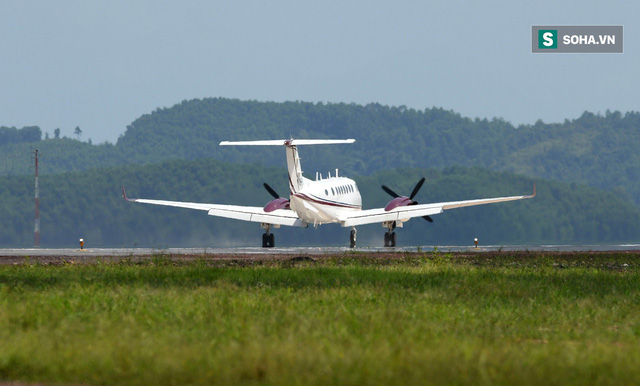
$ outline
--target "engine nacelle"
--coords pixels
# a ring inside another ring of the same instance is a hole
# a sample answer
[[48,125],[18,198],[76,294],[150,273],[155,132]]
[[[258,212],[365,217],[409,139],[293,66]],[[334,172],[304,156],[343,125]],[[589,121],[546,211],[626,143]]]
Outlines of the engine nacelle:
[[289,199],[280,197],[280,198],[275,199],[266,204],[263,209],[266,212],[271,212],[280,209],[290,209],[290,203]]
[[399,196],[390,201],[385,207],[384,209],[385,211],[389,211],[397,207],[412,205],[414,204],[414,201],[409,198],[410,197],[403,196]]

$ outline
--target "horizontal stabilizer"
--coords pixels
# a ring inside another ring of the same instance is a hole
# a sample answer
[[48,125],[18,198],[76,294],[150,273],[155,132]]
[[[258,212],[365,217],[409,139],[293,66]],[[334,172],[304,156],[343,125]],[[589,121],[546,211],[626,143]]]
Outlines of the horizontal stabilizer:
[[332,144],[345,144],[354,143],[356,139],[290,139],[288,140],[268,140],[246,141],[224,141],[220,142],[219,146],[236,146],[234,145],[243,146],[284,146],[309,145]]

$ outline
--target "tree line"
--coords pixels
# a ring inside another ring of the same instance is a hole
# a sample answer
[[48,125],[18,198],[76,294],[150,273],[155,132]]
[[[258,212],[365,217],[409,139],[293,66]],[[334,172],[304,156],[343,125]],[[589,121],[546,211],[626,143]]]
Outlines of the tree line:
[[2,126],[0,129],[0,146],[2,145],[20,143],[28,143],[37,142],[41,140],[42,132],[38,126],[27,126],[20,129],[13,127],[8,127]]

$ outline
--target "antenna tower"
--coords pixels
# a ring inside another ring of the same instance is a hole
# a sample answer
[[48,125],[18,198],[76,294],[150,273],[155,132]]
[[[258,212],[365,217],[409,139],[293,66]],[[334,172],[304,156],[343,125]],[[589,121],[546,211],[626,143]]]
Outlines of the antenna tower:
[[37,149],[34,151],[35,155],[35,214],[35,225],[34,230],[35,246],[36,248],[40,246],[40,224],[39,201],[39,185],[38,176],[39,172],[38,157],[38,151]]

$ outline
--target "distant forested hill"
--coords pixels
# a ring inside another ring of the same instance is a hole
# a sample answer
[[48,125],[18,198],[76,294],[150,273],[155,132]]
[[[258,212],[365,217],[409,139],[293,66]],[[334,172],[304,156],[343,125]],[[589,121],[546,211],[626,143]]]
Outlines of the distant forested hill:
[[[234,164],[208,159],[169,161],[160,164],[112,167],[92,171],[43,176],[40,181],[42,246],[73,247],[82,236],[88,247],[108,246],[117,247],[149,246],[159,248],[182,246],[220,247],[225,246],[259,246],[261,232],[258,224],[210,217],[205,212],[128,203],[121,198],[120,185],[126,185],[128,196],[187,201],[255,205],[262,206],[271,199],[261,184],[267,182],[283,195],[287,190],[285,168]],[[398,233],[398,245],[436,245],[469,244],[477,236],[483,244],[636,242],[640,229],[640,212],[636,206],[614,195],[585,186],[537,179],[538,196],[530,200],[451,210],[433,217],[435,223],[428,223],[420,218],[411,220]],[[428,178],[416,199],[423,203],[440,201],[524,194],[531,192],[533,182],[529,178],[477,168],[453,167],[442,170],[414,168],[404,168],[377,172],[372,175],[356,177],[366,208],[384,206],[391,198],[379,188],[384,183],[400,193],[408,194],[420,177]],[[27,247],[33,245],[33,178],[29,176],[6,176],[0,178],[0,247]],[[275,231],[277,245],[326,245],[347,246],[349,229],[334,225],[324,225],[316,229],[281,228]],[[379,225],[358,227],[359,246],[382,246],[384,229]]]
[[23,143],[25,142],[30,143],[40,141],[42,134],[40,128],[36,126],[28,127],[23,127],[22,129],[18,129],[14,127],[6,127],[2,126],[4,127],[0,127],[0,145],[3,145],[17,143]]
[[281,148],[219,148],[218,143],[223,140],[273,139],[290,137],[303,138],[357,138],[356,144],[305,148],[302,152],[304,170],[310,173],[331,170],[338,167],[351,174],[370,175],[378,171],[396,168],[442,168],[456,165],[481,167],[524,175],[595,186],[640,204],[640,112],[607,112],[603,116],[586,112],[579,118],[555,124],[539,123],[515,127],[501,119],[485,120],[465,118],[454,112],[436,108],[420,110],[379,105],[331,104],[295,102],[277,103],[210,98],[188,101],[141,116],[130,125],[115,145],[91,145],[68,139],[50,139],[32,143],[23,142],[0,144],[0,174],[8,175],[29,173],[30,150],[38,146],[42,155],[42,173],[47,174],[109,166],[156,163],[172,159],[196,159],[211,158],[236,163],[259,163],[269,165],[283,165],[284,159]]

